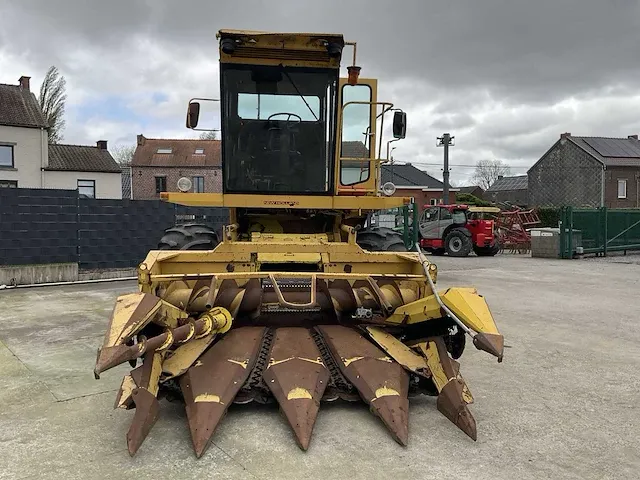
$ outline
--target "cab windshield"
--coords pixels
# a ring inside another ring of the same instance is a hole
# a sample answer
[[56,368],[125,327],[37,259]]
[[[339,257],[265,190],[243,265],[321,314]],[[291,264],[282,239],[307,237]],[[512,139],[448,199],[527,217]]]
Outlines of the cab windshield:
[[331,191],[331,175],[335,145],[334,131],[337,75],[336,70],[297,68],[278,66],[244,66],[224,65],[222,73],[222,90],[223,94],[222,119],[224,182],[225,192],[240,193],[282,192],[291,194],[326,193]]

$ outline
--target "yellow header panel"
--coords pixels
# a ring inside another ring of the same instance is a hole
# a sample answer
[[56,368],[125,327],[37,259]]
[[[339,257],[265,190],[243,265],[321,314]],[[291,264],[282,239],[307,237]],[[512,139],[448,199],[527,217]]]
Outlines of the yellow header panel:
[[[220,30],[217,35],[220,40],[220,63],[256,64],[261,65],[281,65],[300,67],[309,67],[340,68],[341,53],[330,55],[330,51],[341,51],[344,46],[344,37],[340,34],[308,33],[277,33],[234,30]],[[337,48],[332,49],[331,45]]]
[[254,195],[232,194],[165,192],[161,194],[161,199],[170,203],[192,206],[203,206],[237,208],[307,209],[362,210],[381,210],[399,207],[410,204],[410,197],[343,196],[333,196],[279,195]]

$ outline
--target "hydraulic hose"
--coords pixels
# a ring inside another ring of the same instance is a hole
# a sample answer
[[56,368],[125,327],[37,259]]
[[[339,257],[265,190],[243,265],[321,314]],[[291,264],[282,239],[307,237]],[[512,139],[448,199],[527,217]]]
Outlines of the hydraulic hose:
[[469,328],[444,304],[437,291],[436,287],[430,274],[428,266],[430,263],[421,250],[419,244],[415,242],[415,247],[420,259],[423,268],[435,298],[440,306],[447,314],[459,327],[473,338],[475,333]]

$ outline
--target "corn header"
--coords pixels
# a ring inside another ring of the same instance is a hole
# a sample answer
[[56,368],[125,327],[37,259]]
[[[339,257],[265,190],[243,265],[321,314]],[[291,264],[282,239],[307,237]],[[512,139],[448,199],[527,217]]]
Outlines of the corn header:
[[[406,242],[398,231],[368,225],[367,216],[372,212],[409,205],[412,199],[395,196],[393,184],[380,185],[380,165],[388,160],[389,144],[406,136],[406,114],[389,103],[377,99],[377,81],[359,77],[354,44],[335,34],[289,34],[223,30],[219,32],[223,193],[188,193],[183,181],[178,192],[162,192],[163,200],[180,204],[230,208],[230,222],[220,233],[195,223],[168,228],[157,249],[150,252],[138,268],[138,291],[118,298],[95,367],[95,375],[128,361],[134,368],[123,380],[114,406],[135,411],[127,437],[129,452],[135,455],[158,417],[160,397],[183,401],[196,456],[203,455],[221,420],[232,403],[277,402],[300,447],[307,450],[320,404],[333,401],[364,401],[402,446],[408,443],[409,396],[424,394],[437,396],[437,409],[475,441],[476,425],[468,405],[474,401],[457,363],[469,335],[474,346],[502,360],[503,341],[484,298],[473,288],[436,289],[437,267],[428,261],[414,242]],[[189,102],[187,127],[198,131],[201,98]],[[354,52],[347,78],[339,78],[343,50],[351,46]],[[389,133],[383,122],[392,116]],[[385,133],[394,137],[383,143]]]

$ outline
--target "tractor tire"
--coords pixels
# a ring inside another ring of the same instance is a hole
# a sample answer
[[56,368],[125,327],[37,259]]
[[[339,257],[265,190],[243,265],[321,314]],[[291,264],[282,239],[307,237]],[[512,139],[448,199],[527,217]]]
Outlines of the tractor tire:
[[452,229],[446,236],[444,242],[447,254],[452,257],[467,257],[471,251],[473,246],[472,241],[467,232],[461,229]]
[[397,252],[406,252],[407,250],[404,242],[403,235],[391,229],[384,227],[374,227],[370,228],[365,228],[357,233],[357,242],[359,246],[365,250],[373,252],[382,252],[386,251]]
[[474,245],[473,248],[474,253],[479,257],[484,256],[495,256],[500,250],[500,245],[497,241],[494,244],[488,247],[481,247]]
[[185,224],[175,226],[166,230],[158,245],[158,250],[213,250],[219,243],[219,239],[217,233],[211,228],[205,225],[199,224]]

